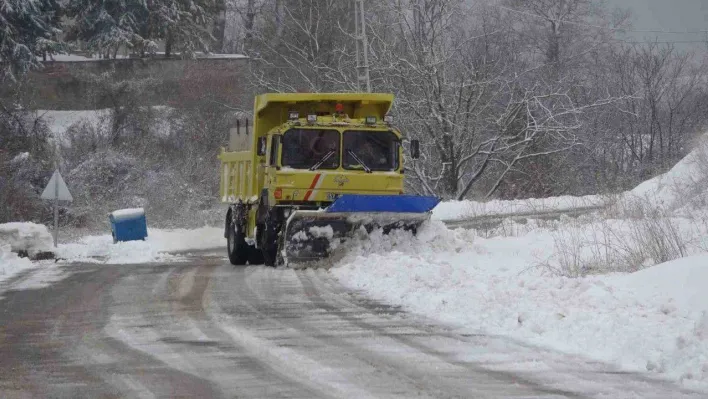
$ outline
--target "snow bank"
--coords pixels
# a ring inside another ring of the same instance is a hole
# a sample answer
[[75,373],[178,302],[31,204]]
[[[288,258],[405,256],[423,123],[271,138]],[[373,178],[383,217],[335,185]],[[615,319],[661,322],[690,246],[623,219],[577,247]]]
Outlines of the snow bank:
[[680,161],[669,171],[644,182],[625,194],[624,199],[630,203],[640,201],[650,204],[657,209],[672,210],[684,205],[695,196],[706,195],[706,181],[708,169],[708,135],[706,135],[695,149]]
[[112,235],[89,236],[81,238],[78,242],[62,245],[57,250],[57,257],[72,262],[88,262],[118,264],[131,264],[175,260],[180,258],[173,253],[194,250],[223,248],[225,244],[222,228],[204,227],[192,230],[180,229],[168,230],[148,229],[148,237],[146,241],[134,241],[113,243]]
[[53,239],[46,226],[39,224],[24,222],[14,222],[12,223],[0,224],[0,245],[5,244],[14,252],[26,251],[31,257],[41,252],[52,251],[53,243]]
[[29,269],[34,267],[33,263],[28,258],[19,258],[16,253],[12,252],[10,245],[6,244],[0,243],[0,283],[12,277],[23,270]]
[[442,202],[434,208],[432,218],[438,220],[456,220],[485,215],[499,215],[515,213],[523,213],[536,212],[540,213],[547,212],[601,206],[607,204],[608,200],[601,196],[592,195],[583,197],[565,196],[548,198],[515,200],[506,201],[500,200],[494,200],[486,202],[479,202],[467,200],[459,201],[448,201]]
[[519,237],[498,237],[491,239],[476,238],[473,232],[460,229],[451,232],[440,222],[430,222],[414,237],[402,231],[385,237],[376,231],[371,239],[354,242],[351,250],[330,272],[346,286],[390,303],[401,304],[409,310],[475,332],[508,336],[548,348],[612,363],[631,371],[655,372],[695,387],[708,389],[708,295],[704,287],[708,277],[708,255],[703,255],[674,261],[633,274],[619,274],[572,279],[552,276],[537,264],[554,250],[552,233],[539,228]]

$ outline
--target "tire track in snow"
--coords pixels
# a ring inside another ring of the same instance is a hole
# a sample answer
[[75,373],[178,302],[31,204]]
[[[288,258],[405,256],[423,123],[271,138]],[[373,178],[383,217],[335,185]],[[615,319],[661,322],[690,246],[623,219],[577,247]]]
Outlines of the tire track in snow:
[[[151,290],[143,290],[151,295],[137,302],[149,304],[140,314],[148,316],[130,320],[136,310],[128,310],[125,321],[114,319],[113,333],[126,342],[176,369],[213,382],[221,391],[223,396],[252,397],[318,397],[314,393],[303,389],[297,382],[289,380],[269,369],[260,359],[248,356],[245,348],[239,346],[226,334],[214,326],[212,321],[205,315],[202,301],[212,273],[218,262],[210,261],[194,266],[177,266],[165,274]],[[142,327],[136,328],[129,325]]]
[[[515,384],[494,377],[487,370],[472,377],[470,370],[448,362],[443,362],[414,348],[393,342],[383,335],[378,327],[357,325],[341,318],[339,314],[352,312],[351,308],[339,308],[327,309],[314,305],[307,296],[312,294],[305,290],[297,272],[291,270],[257,269],[252,268],[245,278],[234,278],[228,285],[236,285],[235,290],[271,323],[273,328],[278,325],[295,332],[280,338],[289,346],[312,348],[311,356],[324,364],[344,370],[358,370],[359,375],[349,375],[350,379],[370,388],[379,396],[396,392],[400,397],[413,394],[434,397],[496,397],[500,396],[509,397],[565,397],[557,391],[549,394],[542,389]],[[392,329],[397,329],[399,334],[418,333],[415,328],[405,323],[390,324],[391,320],[383,320]],[[359,313],[357,317],[378,318],[369,312]]]

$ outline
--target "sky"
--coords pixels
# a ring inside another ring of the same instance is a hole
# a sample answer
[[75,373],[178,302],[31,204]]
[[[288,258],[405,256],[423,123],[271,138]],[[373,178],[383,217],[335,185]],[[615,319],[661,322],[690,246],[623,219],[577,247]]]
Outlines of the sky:
[[[633,16],[633,28],[637,30],[662,30],[683,31],[708,30],[708,0],[607,0],[608,5],[614,7],[631,8]],[[634,33],[636,39],[654,38],[658,37],[658,41],[703,41],[703,44],[685,44],[689,46],[701,46],[705,49],[706,33],[678,34]]]

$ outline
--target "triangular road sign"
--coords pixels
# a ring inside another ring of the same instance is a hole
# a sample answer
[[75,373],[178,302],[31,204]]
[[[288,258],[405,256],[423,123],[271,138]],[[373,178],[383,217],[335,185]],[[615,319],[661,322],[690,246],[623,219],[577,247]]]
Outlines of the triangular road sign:
[[43,192],[41,196],[42,199],[54,200],[55,199],[66,201],[73,201],[73,198],[70,193],[66,184],[63,179],[58,170],[56,170],[52,176],[47,186]]

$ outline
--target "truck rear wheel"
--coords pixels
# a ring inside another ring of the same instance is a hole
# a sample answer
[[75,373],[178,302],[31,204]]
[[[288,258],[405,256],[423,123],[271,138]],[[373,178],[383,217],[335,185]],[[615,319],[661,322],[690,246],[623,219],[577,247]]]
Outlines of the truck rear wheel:
[[229,260],[232,265],[245,265],[248,260],[249,247],[245,240],[245,235],[243,231],[236,226],[232,225],[228,228],[227,241],[227,249]]

